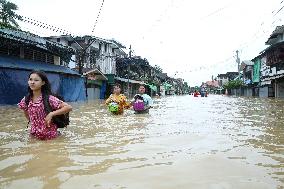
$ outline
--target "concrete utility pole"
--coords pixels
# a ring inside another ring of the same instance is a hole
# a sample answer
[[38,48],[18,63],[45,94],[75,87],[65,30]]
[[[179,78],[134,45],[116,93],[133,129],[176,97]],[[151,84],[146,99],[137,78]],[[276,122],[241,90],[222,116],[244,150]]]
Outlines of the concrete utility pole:
[[129,78],[130,66],[132,54],[132,49],[130,44],[129,52],[129,56],[130,60],[128,65],[127,66],[127,72],[128,82],[127,86],[128,90],[127,89],[128,93],[128,98],[130,98],[130,83]]
[[240,73],[240,64],[239,51],[237,49],[236,54],[236,61],[238,65],[238,73]]

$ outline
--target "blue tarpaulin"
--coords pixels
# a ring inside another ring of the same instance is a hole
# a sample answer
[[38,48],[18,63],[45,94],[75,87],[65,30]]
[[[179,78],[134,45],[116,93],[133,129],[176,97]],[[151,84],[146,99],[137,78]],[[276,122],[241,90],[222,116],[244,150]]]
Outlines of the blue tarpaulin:
[[76,72],[68,68],[61,66],[54,65],[45,63],[41,63],[32,61],[13,58],[5,57],[0,57],[0,104],[15,104],[19,102],[27,93],[28,86],[27,82],[29,73],[33,70],[40,70],[46,72],[48,78],[51,84],[52,92],[63,96],[66,101],[81,101],[86,100],[84,79]]

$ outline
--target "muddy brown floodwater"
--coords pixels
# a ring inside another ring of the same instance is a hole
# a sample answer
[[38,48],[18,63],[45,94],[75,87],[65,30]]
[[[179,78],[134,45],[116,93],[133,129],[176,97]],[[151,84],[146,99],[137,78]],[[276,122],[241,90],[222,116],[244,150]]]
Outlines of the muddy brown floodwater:
[[241,98],[211,95],[207,98],[196,98],[188,96],[172,96],[159,99],[155,99],[155,107],[150,110],[150,114],[141,114],[135,115],[131,110],[127,110],[123,116],[114,116],[107,112],[106,108],[99,102],[73,103],[73,110],[71,114],[71,124],[68,128],[61,130],[62,136],[50,141],[41,141],[30,137],[26,128],[26,121],[22,112],[18,110],[16,106],[0,106],[0,188],[41,189],[68,188],[110,188],[118,189],[122,188],[139,189],[187,189],[191,188],[230,189],[261,189],[284,188],[284,101],[275,99]]

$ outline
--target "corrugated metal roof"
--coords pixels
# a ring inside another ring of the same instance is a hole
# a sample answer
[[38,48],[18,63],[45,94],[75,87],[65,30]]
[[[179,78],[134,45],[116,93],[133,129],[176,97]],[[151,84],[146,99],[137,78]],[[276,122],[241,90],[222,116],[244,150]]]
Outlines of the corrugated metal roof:
[[270,44],[270,45],[276,42],[274,39],[278,37],[277,36],[284,33],[284,25],[280,26],[277,26],[268,39],[265,43],[266,45]]
[[48,44],[54,45],[55,46],[59,48],[65,48],[66,50],[68,49],[69,51],[73,49],[56,42],[51,41],[37,35],[27,32],[18,30],[8,29],[4,28],[6,29],[0,29],[0,36],[1,36],[8,39],[20,41],[27,44],[32,44],[38,47],[43,49],[48,50]]
[[23,59],[15,58],[0,56],[0,68],[22,69],[25,70],[39,70],[47,72],[52,72],[69,74],[74,75],[81,75],[77,72],[72,70],[72,69],[62,66],[45,63],[28,60]]
[[28,43],[33,44],[42,48],[46,43],[46,40],[37,35],[22,31],[18,30],[6,29],[0,29],[0,36],[2,36],[6,38],[20,41]]

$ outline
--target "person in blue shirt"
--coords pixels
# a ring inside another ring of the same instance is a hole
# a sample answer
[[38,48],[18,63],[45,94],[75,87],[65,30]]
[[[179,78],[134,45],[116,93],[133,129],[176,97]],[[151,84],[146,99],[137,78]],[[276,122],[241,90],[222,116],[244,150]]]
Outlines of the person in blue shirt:
[[[146,91],[145,85],[141,84],[139,87],[138,92],[139,93],[135,95],[131,102],[132,102],[133,108],[134,106],[135,113],[149,113],[149,109],[153,107],[153,101],[151,97],[147,94],[145,93]],[[143,110],[135,110],[135,106],[134,103],[139,100],[144,102],[144,106]]]

